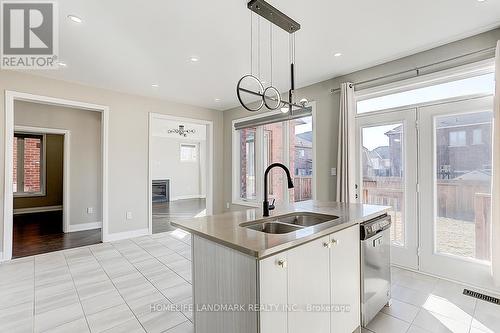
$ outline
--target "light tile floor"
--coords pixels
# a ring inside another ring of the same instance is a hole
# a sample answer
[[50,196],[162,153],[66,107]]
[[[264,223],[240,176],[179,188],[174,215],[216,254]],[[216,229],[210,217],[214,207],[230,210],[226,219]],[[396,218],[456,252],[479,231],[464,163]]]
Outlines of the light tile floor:
[[[194,332],[191,313],[183,308],[178,311],[165,311],[166,306],[173,304],[187,304],[192,303],[190,235],[179,231],[174,231],[117,242],[106,243],[23,258],[0,264],[0,332],[69,332],[73,333],[88,332],[124,332],[128,333],[147,332],[190,333]],[[151,311],[151,304],[157,305],[162,311]]]
[[[191,289],[191,266],[190,235],[179,231],[174,231],[122,241],[95,245],[14,260],[0,265],[0,332],[93,332],[146,332],[193,333],[192,315],[189,311],[179,312],[168,311],[152,312],[151,305],[190,304],[192,300]],[[463,286],[409,271],[393,268],[392,306],[383,310],[363,331],[367,333],[500,333],[500,306],[495,305],[462,295]]]
[[392,307],[385,307],[362,332],[390,333],[500,333],[500,305],[496,305],[469,297],[462,294],[464,288],[475,289],[440,279],[392,267]]

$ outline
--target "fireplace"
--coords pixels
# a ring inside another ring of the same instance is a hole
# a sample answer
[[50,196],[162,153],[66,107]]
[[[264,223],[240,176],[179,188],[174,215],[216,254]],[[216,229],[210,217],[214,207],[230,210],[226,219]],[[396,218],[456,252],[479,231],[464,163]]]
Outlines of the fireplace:
[[170,194],[169,192],[170,188],[169,183],[169,179],[165,179],[163,180],[153,180],[152,183],[152,202],[155,203],[159,203],[166,202],[170,201]]

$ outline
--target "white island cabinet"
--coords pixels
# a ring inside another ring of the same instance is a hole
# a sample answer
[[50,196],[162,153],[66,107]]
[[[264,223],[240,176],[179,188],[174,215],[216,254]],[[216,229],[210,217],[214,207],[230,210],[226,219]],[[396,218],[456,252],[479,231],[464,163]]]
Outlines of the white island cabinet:
[[[193,235],[194,302],[196,307],[202,308],[209,304],[233,304],[247,307],[244,311],[234,312],[226,308],[227,311],[199,311],[194,313],[196,333],[302,333],[306,332],[323,333],[351,333],[357,331],[360,325],[360,248],[359,225],[352,226],[262,259],[252,257],[238,251]],[[251,307],[256,304],[262,307],[259,311],[251,311]]]

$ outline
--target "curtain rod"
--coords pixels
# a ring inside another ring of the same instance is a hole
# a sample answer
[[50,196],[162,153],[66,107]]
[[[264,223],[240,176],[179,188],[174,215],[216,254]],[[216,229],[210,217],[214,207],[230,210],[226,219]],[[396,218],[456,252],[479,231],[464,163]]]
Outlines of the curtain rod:
[[[407,73],[416,72],[417,78],[420,74],[420,71],[424,69],[445,63],[467,57],[483,53],[488,53],[496,50],[496,46],[487,48],[465,54],[447,59],[436,62],[411,69],[403,71],[382,76],[362,81],[354,83],[352,84],[355,86],[373,82],[380,80],[402,75]],[[334,88],[336,89],[331,89],[331,93],[335,93],[340,91],[340,88]]]

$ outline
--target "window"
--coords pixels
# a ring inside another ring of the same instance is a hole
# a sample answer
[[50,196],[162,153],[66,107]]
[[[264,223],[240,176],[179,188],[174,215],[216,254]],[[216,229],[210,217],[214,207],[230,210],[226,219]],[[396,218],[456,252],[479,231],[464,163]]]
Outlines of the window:
[[256,181],[255,177],[256,173],[256,163],[255,159],[256,155],[256,146],[255,144],[256,128],[247,128],[239,131],[239,155],[240,159],[239,172],[239,199],[244,201],[256,199]]
[[180,161],[185,162],[197,162],[198,158],[197,144],[181,144],[180,147]]
[[13,174],[13,191],[15,196],[22,196],[45,195],[45,179],[44,136],[42,135],[15,133],[14,138],[14,146],[13,163],[14,167]]
[[466,132],[464,131],[451,131],[449,134],[449,146],[454,147],[465,146],[466,144]]
[[312,199],[313,165],[313,147],[312,116],[305,116],[300,118],[234,130],[233,139],[233,202],[241,204],[260,205],[263,198],[263,187],[264,171],[270,164],[280,162],[289,168],[294,184],[294,189],[288,189],[285,174],[282,169],[276,168],[270,171],[268,182],[269,198],[276,200],[277,204],[288,202],[294,202]]
[[472,144],[474,145],[478,145],[483,143],[482,140],[482,129],[474,129],[473,132],[473,140]]
[[359,114],[406,106],[440,100],[454,97],[478,94],[493,94],[495,89],[494,73],[490,73],[460,80],[432,85],[427,87],[419,88],[372,98],[357,101],[357,113]]

